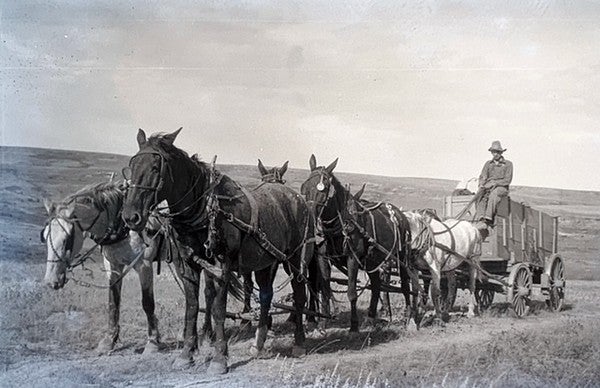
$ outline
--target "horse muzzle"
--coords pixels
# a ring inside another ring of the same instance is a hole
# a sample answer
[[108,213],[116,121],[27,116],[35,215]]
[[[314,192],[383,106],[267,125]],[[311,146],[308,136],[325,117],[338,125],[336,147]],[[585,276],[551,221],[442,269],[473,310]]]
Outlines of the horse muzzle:
[[141,213],[136,211],[131,212],[123,213],[123,219],[129,229],[139,232],[143,230],[146,223],[146,219]]
[[44,281],[47,286],[55,290],[57,290],[63,288],[66,283],[66,276],[63,272],[63,274],[56,276],[52,278],[48,278],[46,277]]

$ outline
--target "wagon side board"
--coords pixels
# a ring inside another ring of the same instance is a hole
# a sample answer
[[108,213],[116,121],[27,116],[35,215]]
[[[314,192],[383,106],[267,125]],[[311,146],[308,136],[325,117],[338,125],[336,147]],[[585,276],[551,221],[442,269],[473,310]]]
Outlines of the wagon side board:
[[[525,204],[513,200],[506,196],[499,204],[495,221],[495,225],[490,234],[482,245],[482,251],[481,262],[485,266],[494,264],[484,264],[483,262],[505,261],[509,264],[524,263],[543,269],[548,258],[557,253],[558,229],[558,218],[532,208]],[[450,218],[462,212],[464,208],[470,204],[469,208],[460,219],[475,221],[475,204],[471,202],[473,195],[466,196],[448,196],[444,198],[443,213],[444,218]],[[501,267],[496,269],[501,272]]]

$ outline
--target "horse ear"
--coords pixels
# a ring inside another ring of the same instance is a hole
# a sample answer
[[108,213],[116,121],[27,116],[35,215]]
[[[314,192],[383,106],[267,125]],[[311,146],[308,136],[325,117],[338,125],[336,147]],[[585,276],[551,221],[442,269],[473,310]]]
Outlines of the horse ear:
[[184,127],[180,127],[179,129],[170,134],[165,135],[164,134],[163,139],[166,140],[169,145],[173,145],[174,142],[176,138],[179,133],[183,128]]
[[43,203],[48,215],[52,215],[54,212],[56,208],[56,204],[47,198],[43,198]]
[[279,170],[280,177],[284,177],[283,176],[287,170],[289,161],[286,161]]
[[326,169],[327,172],[331,174],[335,168],[337,164],[339,158],[336,158]]
[[146,143],[146,135],[143,129],[139,128],[138,131],[137,138],[137,142],[140,148]]
[[258,169],[261,175],[267,175],[268,173],[267,169],[265,168],[261,160],[259,158],[258,161]]
[[312,154],[309,160],[309,164],[311,171],[314,171],[317,167],[316,157]]
[[354,196],[355,199],[358,201],[363,194],[366,186],[366,182],[365,184],[364,182],[361,188]]

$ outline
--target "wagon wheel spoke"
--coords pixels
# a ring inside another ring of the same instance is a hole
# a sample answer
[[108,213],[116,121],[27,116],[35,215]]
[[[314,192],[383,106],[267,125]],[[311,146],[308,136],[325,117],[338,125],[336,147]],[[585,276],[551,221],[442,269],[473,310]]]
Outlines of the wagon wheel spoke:
[[514,269],[515,272],[511,274],[512,280],[511,290],[512,298],[511,302],[514,312],[517,317],[522,317],[526,315],[529,309],[529,297],[531,290],[532,279],[528,270],[527,267],[522,266]]
[[561,310],[563,306],[564,302],[564,266],[562,260],[557,256],[552,264],[552,268],[550,272],[550,285],[549,296],[547,300],[547,305],[552,311],[557,312]]
[[476,298],[477,298],[480,309],[485,310],[489,308],[493,302],[495,293],[493,290],[485,289],[480,289],[476,291]]

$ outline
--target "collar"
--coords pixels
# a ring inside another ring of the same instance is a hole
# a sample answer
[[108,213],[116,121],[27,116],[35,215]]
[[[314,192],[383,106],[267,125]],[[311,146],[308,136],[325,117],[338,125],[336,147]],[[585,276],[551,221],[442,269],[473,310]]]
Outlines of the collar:
[[502,164],[506,164],[506,161],[504,157],[502,155],[501,158],[497,161],[493,160],[495,159],[490,160],[490,164],[500,165]]

